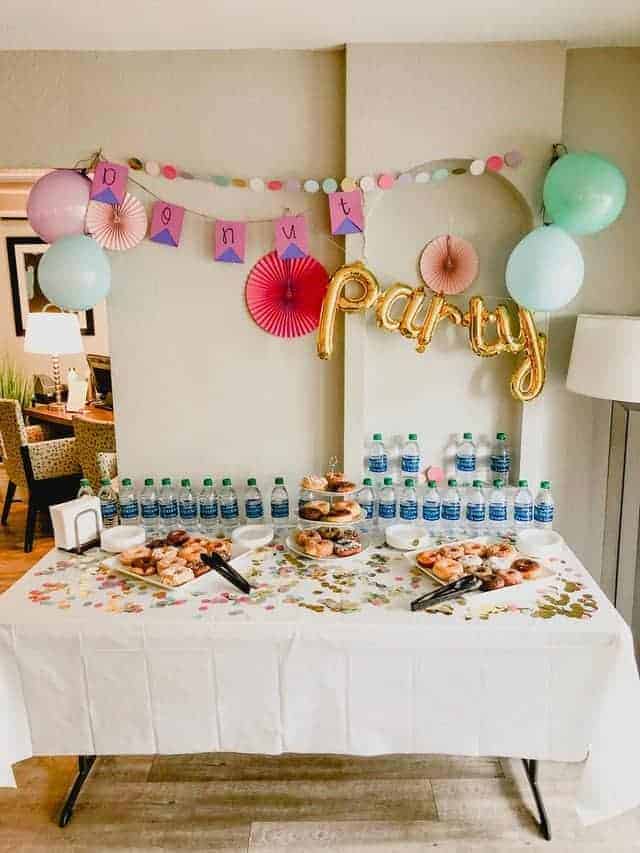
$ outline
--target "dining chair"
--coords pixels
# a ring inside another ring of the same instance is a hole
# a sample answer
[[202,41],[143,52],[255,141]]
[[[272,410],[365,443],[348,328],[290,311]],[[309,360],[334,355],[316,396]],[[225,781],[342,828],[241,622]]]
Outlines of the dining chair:
[[117,459],[115,439],[115,428],[113,423],[95,421],[78,416],[73,417],[73,426],[78,458],[84,477],[88,479],[95,494],[99,491],[101,479],[107,477],[113,480],[117,475]]
[[24,422],[22,411],[18,402],[12,399],[0,399],[0,436],[2,444],[2,455],[8,481],[1,519],[2,524],[6,526],[17,488],[24,490],[28,495],[27,521],[25,530],[24,551],[28,553],[32,550],[38,511],[47,511],[50,505],[72,499],[77,494],[80,475],[80,467],[76,459],[75,438],[46,438],[50,434],[45,427],[27,427]]

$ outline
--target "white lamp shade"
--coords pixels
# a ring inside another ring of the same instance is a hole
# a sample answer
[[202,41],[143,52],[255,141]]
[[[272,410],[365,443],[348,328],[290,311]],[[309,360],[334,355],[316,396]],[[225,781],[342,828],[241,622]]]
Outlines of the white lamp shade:
[[75,354],[83,352],[83,347],[78,317],[72,313],[29,313],[27,319],[25,337],[24,351],[29,353],[51,355],[64,355]]
[[567,388],[574,392],[593,397],[626,402],[640,402],[640,317],[601,315],[578,315],[567,379]]

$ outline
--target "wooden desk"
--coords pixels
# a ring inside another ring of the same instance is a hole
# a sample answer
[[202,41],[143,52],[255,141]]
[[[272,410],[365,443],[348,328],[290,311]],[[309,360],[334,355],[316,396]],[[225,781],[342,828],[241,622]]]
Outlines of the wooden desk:
[[35,404],[34,406],[30,406],[23,409],[23,413],[34,423],[47,423],[66,428],[71,429],[73,417],[77,416],[89,421],[113,423],[114,419],[113,411],[111,410],[95,407],[90,404],[80,412],[68,412],[64,409],[60,409],[44,404]]

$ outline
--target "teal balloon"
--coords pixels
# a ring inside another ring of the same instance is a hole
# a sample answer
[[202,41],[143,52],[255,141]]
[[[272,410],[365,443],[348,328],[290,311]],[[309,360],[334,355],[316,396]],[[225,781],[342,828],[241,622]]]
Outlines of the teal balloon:
[[61,237],[51,245],[42,258],[38,267],[38,278],[41,289],[49,301],[62,308],[77,311],[91,308],[104,299],[110,290],[111,274],[109,261],[106,255],[93,238],[83,235]]
[[558,226],[552,225],[537,228],[524,237],[516,246],[509,257],[506,270],[506,286],[513,299],[522,306],[532,311],[552,311],[560,309],[574,298],[582,285],[584,276],[584,262],[579,247],[569,234]]
[[571,234],[582,235],[595,233],[607,227],[616,220],[622,211],[626,202],[627,186],[625,176],[617,166],[600,155],[585,152],[566,154],[556,161],[547,174],[544,184],[543,195],[545,209],[553,223],[563,228]]

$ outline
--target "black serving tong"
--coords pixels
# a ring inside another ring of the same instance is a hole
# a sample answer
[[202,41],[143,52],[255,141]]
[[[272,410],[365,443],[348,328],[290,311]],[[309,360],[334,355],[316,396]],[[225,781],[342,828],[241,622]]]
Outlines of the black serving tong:
[[226,561],[218,554],[214,552],[210,554],[206,553],[201,553],[201,559],[204,563],[217,572],[226,580],[242,592],[248,595],[251,591],[252,587],[245,577],[238,572]]
[[427,593],[412,601],[410,607],[413,612],[444,603],[446,601],[457,598],[463,594],[478,591],[482,584],[482,580],[474,575],[466,575],[434,591]]

